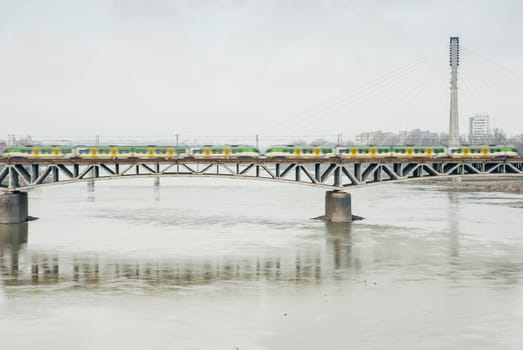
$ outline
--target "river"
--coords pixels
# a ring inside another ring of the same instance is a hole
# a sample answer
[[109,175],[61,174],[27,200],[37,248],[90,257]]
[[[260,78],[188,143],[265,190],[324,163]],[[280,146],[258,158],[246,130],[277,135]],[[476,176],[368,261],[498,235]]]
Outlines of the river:
[[310,219],[323,214],[324,190],[305,186],[251,181],[188,178],[182,179],[162,179],[159,188],[149,179],[97,182],[93,191],[83,184],[48,187],[29,192],[30,214],[40,218],[24,225],[0,225],[0,348],[5,349],[311,349],[521,349],[523,341],[523,195],[499,193],[449,192],[435,186],[411,185],[382,185],[351,189],[353,213],[366,219],[349,224],[332,224]]

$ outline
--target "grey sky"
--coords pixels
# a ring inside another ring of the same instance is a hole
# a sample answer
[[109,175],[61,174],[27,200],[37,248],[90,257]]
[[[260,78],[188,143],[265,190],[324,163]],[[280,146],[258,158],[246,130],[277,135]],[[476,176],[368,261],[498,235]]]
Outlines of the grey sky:
[[196,135],[231,135],[260,133],[264,135],[318,135],[342,133],[349,136],[364,130],[400,130],[416,128],[446,131],[448,127],[449,95],[448,36],[460,35],[463,50],[460,77],[460,131],[466,132],[466,118],[475,113],[490,113],[496,125],[511,134],[523,133],[523,1],[386,1],[236,0],[210,1],[124,0],[48,1],[0,0],[0,135],[30,133],[43,136],[132,135],[168,135],[177,133]]

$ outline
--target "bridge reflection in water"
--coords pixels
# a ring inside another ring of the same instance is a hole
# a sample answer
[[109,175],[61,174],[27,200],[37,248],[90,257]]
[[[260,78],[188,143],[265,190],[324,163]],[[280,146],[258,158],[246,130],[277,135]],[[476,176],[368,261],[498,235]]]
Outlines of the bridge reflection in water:
[[347,273],[351,274],[358,271],[361,265],[356,258],[351,258],[350,225],[342,223],[326,223],[325,228],[327,232],[325,245],[299,248],[290,256],[284,252],[280,254],[246,257],[223,257],[204,259],[172,259],[124,258],[87,254],[75,254],[69,255],[25,250],[28,240],[28,223],[16,225],[0,225],[0,267],[3,283],[6,287],[29,286],[57,286],[67,288],[106,289],[114,291],[129,289],[174,289],[196,285],[205,285],[225,281],[241,282],[248,281],[276,282],[283,281],[295,284],[318,284],[324,279],[331,280],[348,277]]
[[[204,257],[173,258],[165,257],[159,258],[127,255],[122,257],[105,253],[84,252],[80,253],[40,251],[37,247],[31,247],[28,231],[30,224],[10,225],[0,225],[0,281],[7,295],[13,294],[74,289],[98,290],[113,293],[171,291],[181,292],[204,286],[216,288],[241,287],[245,292],[252,288],[268,288],[272,286],[301,287],[341,283],[346,287],[352,284],[367,284],[377,280],[384,284],[407,283],[423,281],[461,287],[471,284],[478,288],[478,283],[497,288],[502,285],[515,286],[520,285],[521,258],[506,251],[507,255],[486,254],[483,244],[461,235],[458,220],[460,213],[451,210],[448,225],[440,234],[412,231],[406,227],[336,223],[323,223],[315,228],[316,235],[308,241],[298,241],[292,250],[278,249],[253,253]],[[451,204],[457,200],[455,194],[450,194],[448,199]]]

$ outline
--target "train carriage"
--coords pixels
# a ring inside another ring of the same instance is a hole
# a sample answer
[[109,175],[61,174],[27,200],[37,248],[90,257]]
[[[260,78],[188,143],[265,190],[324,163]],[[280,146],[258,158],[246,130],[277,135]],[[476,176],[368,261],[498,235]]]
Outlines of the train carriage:
[[84,146],[75,148],[75,157],[83,159],[113,159],[115,156],[115,150],[110,147],[89,147]]
[[265,158],[328,158],[336,156],[336,151],[334,147],[324,146],[300,146],[288,145],[286,146],[272,146],[267,149],[265,153]]
[[184,158],[189,157],[189,148],[187,147],[181,146],[177,147],[169,146],[162,146],[158,147],[155,147],[154,152],[154,157],[158,158],[173,159],[180,159]]
[[456,158],[485,158],[508,157],[518,157],[518,152],[516,148],[512,146],[504,145],[491,145],[489,146],[470,146],[454,147],[449,149],[449,153],[451,157]]
[[190,151],[191,156],[198,159],[207,159],[226,158],[230,159],[232,158],[236,159],[247,158],[257,158],[261,155],[258,149],[252,146],[225,145],[223,146],[212,146],[192,147]]
[[391,148],[384,146],[353,146],[351,147],[338,147],[336,151],[336,155],[343,158],[385,158],[391,156]]
[[53,146],[49,147],[45,146],[27,146],[23,147],[10,147],[3,149],[2,156],[6,158],[10,158],[19,157],[24,158],[51,159],[70,158],[74,156],[74,148],[70,147],[59,147]]
[[145,159],[171,159],[180,158],[178,159],[189,157],[189,148],[184,146],[175,147],[169,146],[140,146],[136,147],[116,146],[110,146],[108,147],[80,147],[76,148],[76,156],[85,159],[95,158],[100,159],[128,159],[132,158]]

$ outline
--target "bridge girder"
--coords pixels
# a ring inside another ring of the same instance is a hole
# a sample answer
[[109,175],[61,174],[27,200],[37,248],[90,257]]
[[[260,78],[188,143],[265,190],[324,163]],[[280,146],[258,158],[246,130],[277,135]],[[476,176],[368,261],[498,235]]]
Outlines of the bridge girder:
[[181,176],[249,179],[302,184],[340,190],[352,187],[386,182],[407,181],[413,179],[456,176],[479,176],[488,175],[523,176],[523,159],[345,159],[293,159],[275,160],[271,159],[239,160],[220,159],[208,160],[161,160],[157,159],[111,160],[81,160],[59,159],[45,160],[11,159],[0,163],[0,191],[20,191],[47,185],[73,183],[97,180],[148,177],[176,177]]

